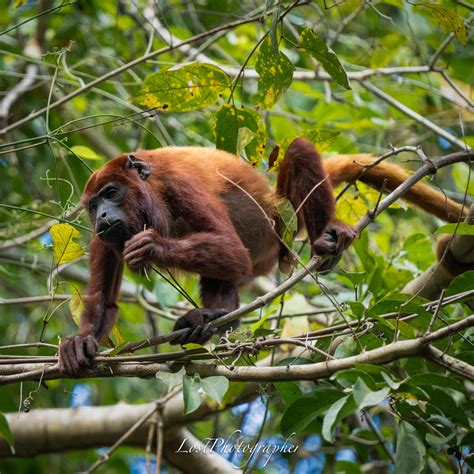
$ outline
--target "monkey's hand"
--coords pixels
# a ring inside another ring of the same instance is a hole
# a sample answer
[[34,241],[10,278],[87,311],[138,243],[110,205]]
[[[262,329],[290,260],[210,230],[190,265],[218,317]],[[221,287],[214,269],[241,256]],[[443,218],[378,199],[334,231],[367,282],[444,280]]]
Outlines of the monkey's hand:
[[125,262],[132,271],[136,271],[142,274],[146,273],[155,262],[159,267],[159,257],[162,252],[162,246],[160,243],[160,237],[154,229],[149,229],[136,234],[125,243],[124,252],[124,256]]
[[[196,308],[189,311],[183,316],[178,319],[175,324],[173,330],[188,329],[188,331],[176,339],[170,342],[172,344],[181,344],[194,343],[203,344],[209,340],[217,331],[217,328],[211,327],[210,322],[228,313],[225,309],[216,309]],[[239,324],[233,322],[235,327]],[[219,328],[219,332],[221,332],[221,328]]]
[[335,266],[342,256],[342,252],[350,245],[357,236],[356,231],[350,226],[338,220],[334,220],[327,226],[322,236],[317,239],[313,244],[313,250],[314,254],[325,258],[318,272],[328,272]]
[[59,370],[61,374],[72,376],[77,376],[88,373],[92,367],[98,348],[98,343],[94,337],[90,335],[86,336],[77,336],[66,339],[61,343],[59,350]]

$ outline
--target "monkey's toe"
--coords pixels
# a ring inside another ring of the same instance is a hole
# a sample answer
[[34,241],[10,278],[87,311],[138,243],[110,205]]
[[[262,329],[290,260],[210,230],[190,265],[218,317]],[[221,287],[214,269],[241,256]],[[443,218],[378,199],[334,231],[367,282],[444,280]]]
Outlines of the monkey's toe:
[[228,313],[225,309],[220,309],[194,308],[177,320],[173,330],[189,329],[186,332],[176,339],[170,342],[172,344],[179,344],[181,345],[191,343],[203,344],[210,340],[213,335],[217,333],[217,329],[209,324],[214,320]]

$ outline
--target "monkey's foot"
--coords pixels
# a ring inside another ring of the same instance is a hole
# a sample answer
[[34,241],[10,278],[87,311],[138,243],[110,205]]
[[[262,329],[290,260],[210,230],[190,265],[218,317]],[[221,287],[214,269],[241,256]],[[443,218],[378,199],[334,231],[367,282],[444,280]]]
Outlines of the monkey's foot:
[[90,336],[77,336],[66,339],[61,343],[59,350],[59,370],[61,374],[72,376],[78,376],[85,375],[91,371],[98,347],[98,343],[94,337],[89,335]]
[[198,308],[191,310],[177,320],[173,329],[176,330],[187,329],[186,333],[169,343],[173,344],[182,344],[193,343],[204,344],[217,332],[217,328],[211,327],[210,322],[228,313],[228,311],[223,309],[215,309]]
[[319,269],[319,272],[328,272],[336,265],[342,256],[343,251],[350,245],[357,236],[356,231],[350,226],[340,221],[332,221],[326,228],[322,236],[317,239],[313,244],[313,250],[316,255],[326,258]]

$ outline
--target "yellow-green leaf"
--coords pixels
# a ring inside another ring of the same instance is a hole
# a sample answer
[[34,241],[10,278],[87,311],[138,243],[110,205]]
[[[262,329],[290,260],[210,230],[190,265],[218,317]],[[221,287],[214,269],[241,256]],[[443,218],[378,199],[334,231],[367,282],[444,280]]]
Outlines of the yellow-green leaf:
[[429,8],[444,32],[454,32],[458,40],[462,45],[466,46],[467,42],[467,33],[463,18],[453,11],[439,4],[423,2],[416,5],[418,5]]
[[211,64],[201,63],[196,62],[149,74],[146,78],[139,93],[132,99],[138,104],[150,108],[156,108],[171,112],[179,112],[199,109],[215,104],[224,91],[230,86],[229,78],[223,70]]
[[449,234],[453,234],[455,233],[461,235],[474,235],[474,225],[464,222],[457,224],[456,223],[446,224],[437,229],[435,233],[438,234],[444,233]]
[[102,160],[102,157],[95,152],[95,151],[88,147],[86,146],[79,145],[71,147],[71,150],[74,154],[83,159],[90,160]]
[[278,170],[279,166],[285,155],[286,151],[293,140],[299,137],[305,138],[312,142],[313,144],[320,153],[326,149],[336,138],[341,132],[327,129],[315,128],[302,129],[295,135],[283,141],[283,143],[279,144],[280,148],[278,155],[278,157],[271,168],[271,172]]
[[53,242],[53,249],[55,258],[58,265],[71,262],[82,256],[84,254],[83,247],[73,240],[80,237],[80,233],[75,228],[68,224],[63,223],[53,225],[50,231]]
[[81,317],[84,307],[84,303],[83,298],[81,294],[77,289],[78,288],[72,287],[72,296],[69,302],[69,305],[72,317],[77,326],[79,326]]

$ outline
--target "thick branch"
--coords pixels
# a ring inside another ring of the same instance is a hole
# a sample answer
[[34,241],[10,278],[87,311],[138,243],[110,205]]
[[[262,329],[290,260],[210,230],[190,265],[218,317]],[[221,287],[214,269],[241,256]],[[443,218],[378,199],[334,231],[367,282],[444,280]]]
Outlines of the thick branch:
[[[394,342],[376,349],[342,359],[332,359],[322,362],[304,365],[294,365],[290,367],[277,367],[229,366],[198,363],[190,363],[185,365],[186,372],[189,376],[197,373],[203,377],[222,375],[230,380],[241,381],[267,382],[289,380],[314,380],[328,377],[337,371],[351,368],[360,363],[375,364],[385,364],[406,357],[414,357],[422,355],[422,349],[433,342],[455,334],[474,326],[474,316],[470,316],[462,320],[418,338]],[[2,385],[28,380],[68,378],[58,373],[57,364],[8,364],[0,365],[0,381]],[[159,371],[170,371],[169,366],[165,364],[151,363],[147,364],[133,363],[109,363],[108,367],[99,367],[86,376],[89,378],[118,376],[148,378],[153,377]]]

